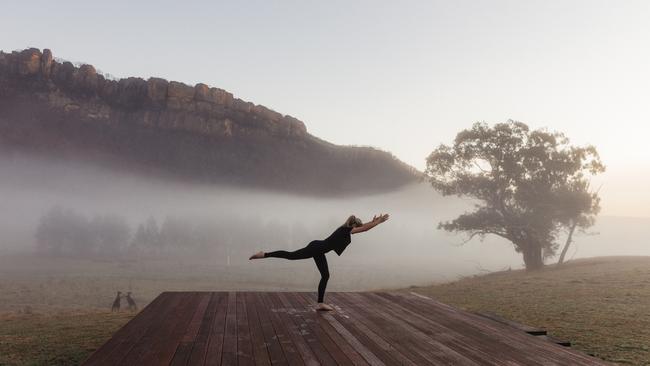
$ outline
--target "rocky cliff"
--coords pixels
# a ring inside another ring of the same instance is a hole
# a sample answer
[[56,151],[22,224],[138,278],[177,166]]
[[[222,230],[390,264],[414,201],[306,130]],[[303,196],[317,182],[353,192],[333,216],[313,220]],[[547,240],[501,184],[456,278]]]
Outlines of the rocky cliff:
[[9,53],[0,52],[0,148],[73,157],[93,158],[120,163],[124,165],[198,181],[237,184],[317,194],[333,194],[365,190],[374,191],[389,190],[415,180],[418,172],[387,153],[372,148],[338,146],[327,143],[309,134],[303,122],[295,118],[237,98],[227,91],[202,84],[192,86],[159,78],[144,79],[133,77],[117,80],[106,78],[90,65],[76,66],[69,62],[57,62],[48,48],[42,51],[33,48]]

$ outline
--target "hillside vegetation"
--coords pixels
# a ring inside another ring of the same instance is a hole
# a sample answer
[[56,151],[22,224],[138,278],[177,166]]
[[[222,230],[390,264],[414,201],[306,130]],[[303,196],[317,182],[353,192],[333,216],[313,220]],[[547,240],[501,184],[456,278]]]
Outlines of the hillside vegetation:
[[650,365],[650,257],[600,257],[572,261],[559,268],[552,266],[537,272],[507,271],[466,278],[454,282],[424,287],[414,287],[409,290],[432,297],[442,302],[471,311],[489,311],[524,324],[547,329],[551,335],[571,341],[574,348],[620,364],[641,365]]
[[200,83],[192,86],[159,78],[132,77],[116,80],[104,76],[91,65],[74,65],[70,62],[54,59],[51,51],[33,48],[9,53],[0,52],[0,151],[4,154],[18,152],[87,160],[121,169],[128,169],[150,175],[207,183],[215,183],[262,188],[312,195],[341,195],[347,193],[391,191],[416,180],[419,173],[387,152],[369,147],[341,146],[329,143],[309,134],[304,123],[295,118],[237,98],[227,91]]

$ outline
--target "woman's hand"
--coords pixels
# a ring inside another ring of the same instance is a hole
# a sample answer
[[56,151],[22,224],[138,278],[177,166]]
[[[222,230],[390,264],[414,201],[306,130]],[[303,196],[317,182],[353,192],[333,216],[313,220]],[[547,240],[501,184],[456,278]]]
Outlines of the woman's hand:
[[351,234],[353,234],[367,231],[381,223],[385,222],[389,218],[389,214],[381,214],[379,215],[374,215],[373,219],[359,227],[356,227],[351,230]]
[[382,223],[388,220],[389,216],[389,214],[380,214],[374,216],[372,222]]

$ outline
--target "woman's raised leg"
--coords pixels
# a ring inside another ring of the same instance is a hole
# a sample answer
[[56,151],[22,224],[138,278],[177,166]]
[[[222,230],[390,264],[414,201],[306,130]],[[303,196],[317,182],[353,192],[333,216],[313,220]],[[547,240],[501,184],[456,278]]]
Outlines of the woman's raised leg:
[[291,252],[283,250],[275,251],[266,253],[262,252],[259,252],[251,256],[249,259],[253,259],[268,258],[270,257],[275,258],[281,258],[291,260],[296,260],[305,259],[313,257],[316,253],[314,246],[310,242],[310,244],[303,248]]

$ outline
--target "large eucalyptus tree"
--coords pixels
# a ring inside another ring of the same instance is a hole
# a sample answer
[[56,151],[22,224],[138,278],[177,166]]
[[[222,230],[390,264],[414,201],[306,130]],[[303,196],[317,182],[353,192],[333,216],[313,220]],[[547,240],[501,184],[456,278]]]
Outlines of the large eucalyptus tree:
[[512,242],[516,251],[522,253],[526,268],[530,270],[542,268],[545,258],[556,254],[560,234],[577,226],[583,228],[592,225],[599,210],[599,195],[589,190],[589,176],[604,172],[605,168],[594,146],[577,147],[569,144],[569,139],[562,133],[539,130],[530,130],[526,124],[514,121],[490,126],[484,123],[476,123],[470,128],[458,133],[453,145],[441,145],[428,156],[425,174],[434,189],[446,196],[453,195],[475,199],[475,209],[449,221],[440,223],[439,228],[451,232],[467,233],[470,239],[477,236],[482,238],[490,234],[499,236]]

